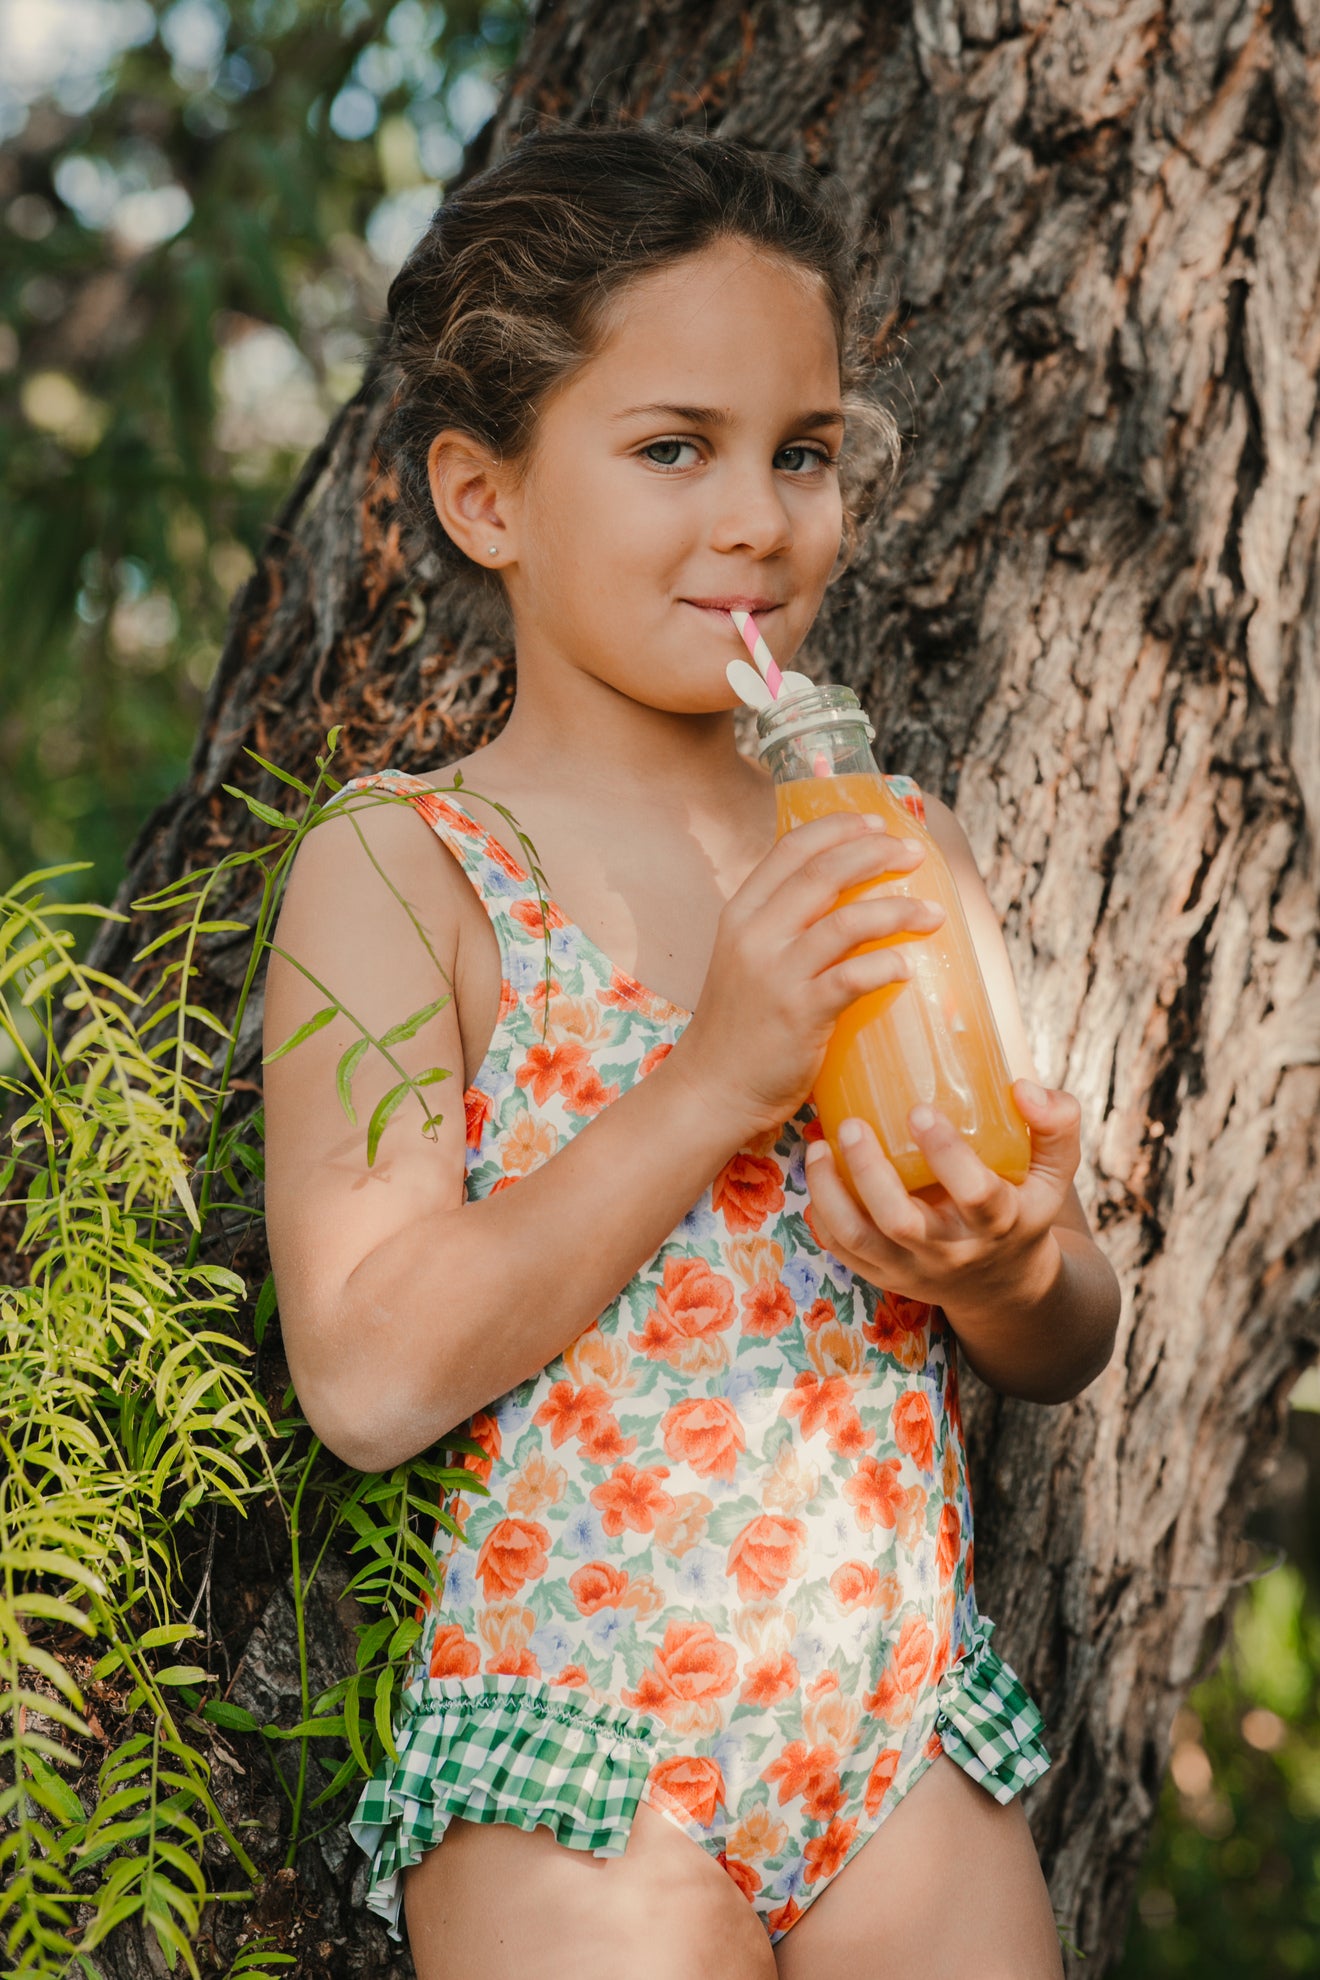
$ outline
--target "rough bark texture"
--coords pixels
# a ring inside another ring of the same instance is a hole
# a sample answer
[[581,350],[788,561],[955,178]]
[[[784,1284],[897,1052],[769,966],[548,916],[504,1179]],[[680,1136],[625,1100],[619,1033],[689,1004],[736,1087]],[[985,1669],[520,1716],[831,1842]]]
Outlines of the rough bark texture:
[[[889,230],[900,365],[891,380],[914,441],[900,491],[827,601],[813,661],[856,686],[878,721],[880,756],[955,803],[1003,916],[1043,1075],[1079,1094],[1090,1128],[1088,1202],[1127,1292],[1118,1351],[1108,1373],[1074,1406],[1050,1411],[978,1394],[972,1410],[982,1602],[1048,1715],[1055,1764],[1029,1806],[1062,1927],[1098,1980],[1120,1950],[1176,1705],[1213,1652],[1243,1551],[1243,1516],[1275,1450],[1288,1386],[1318,1345],[1320,978],[1315,970],[1320,813],[1316,413],[1320,43],[1318,0],[913,1],[898,8],[665,0],[561,0],[542,9],[479,163],[538,111],[573,121],[616,106],[797,151],[838,171]],[[120,903],[205,860],[247,829],[222,781],[275,797],[242,745],[303,770],[332,722],[345,723],[342,768],[435,766],[495,733],[513,688],[509,663],[411,556],[371,451],[382,395],[373,376],[310,466],[237,612],[188,781],[136,840]],[[408,1963],[340,1899],[345,1858],[312,1846],[286,1912],[302,1972],[402,1977]],[[97,960],[127,970],[139,929],[110,930]],[[257,1014],[238,1071],[259,1079]],[[215,951],[211,995],[233,974]]]

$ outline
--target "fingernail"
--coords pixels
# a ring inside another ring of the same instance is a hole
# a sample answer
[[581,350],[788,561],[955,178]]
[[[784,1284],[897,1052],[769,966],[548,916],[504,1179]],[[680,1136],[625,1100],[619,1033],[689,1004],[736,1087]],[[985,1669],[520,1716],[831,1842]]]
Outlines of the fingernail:
[[863,1128],[861,1123],[853,1119],[849,1119],[842,1123],[838,1132],[839,1142],[845,1147],[852,1147],[860,1143],[863,1138]]
[[888,822],[882,817],[875,814],[863,814],[865,824],[870,829],[882,832],[888,830]]
[[1019,1090],[1029,1103],[1036,1106],[1043,1106],[1047,1104],[1048,1094],[1041,1086],[1031,1080],[1020,1080],[1018,1084]]
[[936,1115],[933,1109],[923,1104],[912,1108],[909,1115],[909,1123],[916,1132],[924,1132],[933,1127],[936,1121]]

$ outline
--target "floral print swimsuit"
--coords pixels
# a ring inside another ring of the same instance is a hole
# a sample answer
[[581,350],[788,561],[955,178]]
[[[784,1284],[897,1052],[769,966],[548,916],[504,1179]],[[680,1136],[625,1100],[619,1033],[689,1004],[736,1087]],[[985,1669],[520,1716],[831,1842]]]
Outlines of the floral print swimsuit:
[[[465,1533],[449,1547],[395,1732],[398,1754],[367,1783],[350,1827],[372,1860],[369,1903],[397,1932],[403,1870],[439,1841],[451,1818],[548,1827],[561,1844],[607,1856],[623,1852],[638,1800],[650,1802],[721,1863],[777,1941],[873,1833],[942,1750],[1004,1802],[1048,1767],[1039,1712],[991,1644],[972,1586],[972,1522],[952,1340],[940,1310],[883,1292],[846,1269],[812,1235],[804,1147],[820,1131],[811,1106],[733,1156],[666,1241],[595,1321],[537,1376],[494,1402],[468,1426],[487,1455],[467,1460],[489,1489],[451,1506]],[[345,785],[405,795],[459,860],[490,915],[500,948],[503,989],[493,1041],[466,1094],[468,1200],[512,1188],[667,1055],[690,1017],[621,971],[551,903],[544,913],[532,878],[456,800],[403,773],[384,770]],[[920,817],[917,787],[895,777],[889,781]]]

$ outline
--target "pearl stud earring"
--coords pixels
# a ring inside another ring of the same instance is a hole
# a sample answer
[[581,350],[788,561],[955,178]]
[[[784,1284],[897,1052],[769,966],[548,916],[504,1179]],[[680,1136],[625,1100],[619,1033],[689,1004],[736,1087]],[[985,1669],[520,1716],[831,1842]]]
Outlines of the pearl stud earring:
[[493,556],[498,554],[498,546],[494,545],[489,546],[488,554]]

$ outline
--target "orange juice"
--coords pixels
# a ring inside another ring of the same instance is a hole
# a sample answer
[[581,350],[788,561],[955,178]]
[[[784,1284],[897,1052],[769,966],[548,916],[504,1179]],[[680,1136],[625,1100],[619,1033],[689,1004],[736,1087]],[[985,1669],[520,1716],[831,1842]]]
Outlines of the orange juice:
[[[916,870],[851,887],[840,896],[841,905],[869,892],[930,899],[945,910],[945,920],[932,935],[902,934],[860,945],[853,954],[904,942],[912,977],[859,998],[838,1020],[812,1095],[826,1136],[838,1160],[837,1130],[852,1115],[869,1122],[909,1191],[936,1181],[907,1126],[908,1110],[922,1102],[937,1108],[965,1136],[988,1167],[1015,1184],[1024,1179],[1030,1164],[1030,1135],[1009,1091],[1010,1074],[953,876],[930,832],[907,811],[876,771],[780,777],[782,765],[776,763],[777,833],[829,812],[844,808],[881,814],[895,836],[919,840],[926,854]],[[830,758],[817,754],[815,767],[829,769]],[[859,751],[854,745],[847,756],[856,763]]]

